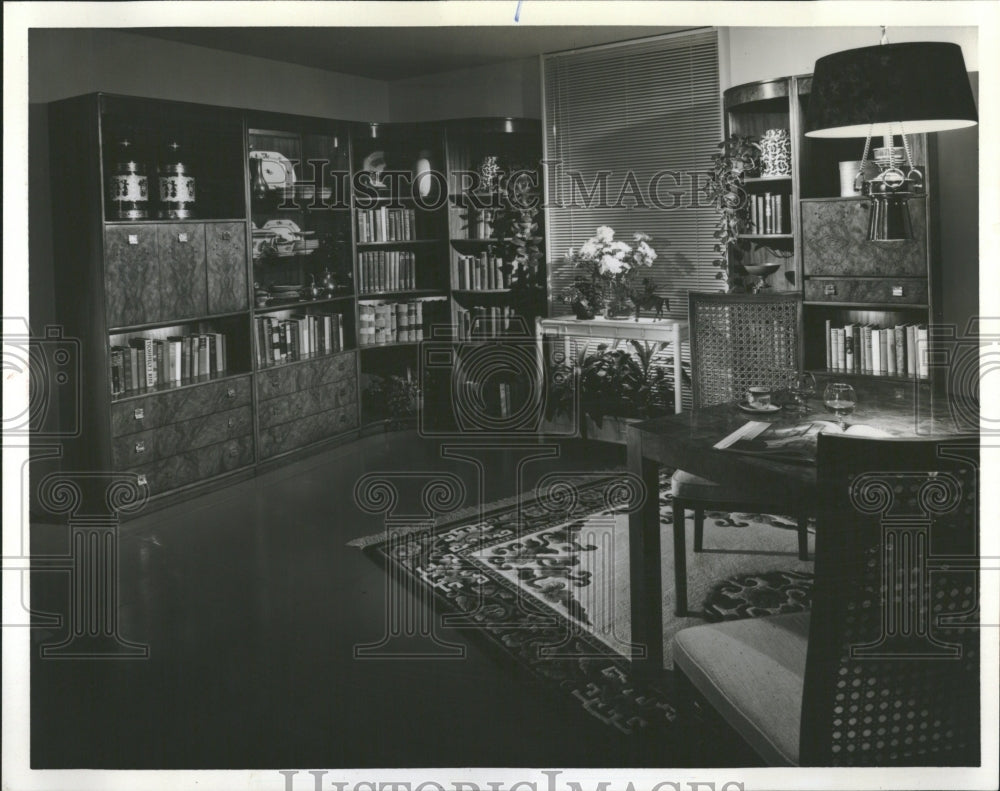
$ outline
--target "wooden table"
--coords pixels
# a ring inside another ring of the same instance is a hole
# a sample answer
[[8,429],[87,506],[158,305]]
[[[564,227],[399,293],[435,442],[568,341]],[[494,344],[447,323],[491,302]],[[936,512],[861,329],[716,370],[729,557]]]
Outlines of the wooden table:
[[682,412],[681,343],[689,338],[688,322],[671,319],[655,319],[649,318],[613,320],[601,319],[581,320],[572,315],[536,319],[536,335],[540,370],[544,371],[544,359],[543,344],[545,335],[563,337],[566,364],[571,364],[571,338],[576,337],[618,340],[637,340],[649,342],[664,342],[672,345],[674,369],[674,388],[675,412]]
[[[781,425],[792,425],[813,420],[835,420],[818,398],[810,401],[811,411],[804,414],[784,410],[758,415],[744,413],[734,402],[633,424],[627,428],[628,470],[642,479],[647,490],[644,505],[630,516],[629,535],[632,642],[646,648],[644,658],[652,672],[662,671],[663,622],[659,500],[659,474],[661,465],[684,470],[695,475],[722,482],[736,481],[750,488],[761,487],[787,492],[789,498],[816,497],[816,464],[789,463],[713,448],[716,443],[751,420],[762,420]],[[873,425],[896,437],[948,436],[956,433],[946,404],[894,398],[878,392],[858,388],[859,402],[855,413],[848,420],[848,424],[863,423]],[[673,525],[675,577],[679,591],[686,588],[686,545],[684,523]]]

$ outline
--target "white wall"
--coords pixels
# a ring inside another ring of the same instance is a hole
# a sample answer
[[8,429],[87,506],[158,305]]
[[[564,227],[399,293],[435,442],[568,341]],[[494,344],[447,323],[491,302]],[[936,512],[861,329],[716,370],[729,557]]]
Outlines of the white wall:
[[388,88],[386,82],[342,74],[113,30],[93,29],[33,29],[29,35],[29,95],[32,105],[96,91],[352,120],[389,120]]
[[526,58],[501,63],[398,80],[389,84],[389,104],[393,121],[418,121],[475,117],[541,117],[540,63],[538,58]]
[[[728,73],[725,54],[720,60],[722,89],[748,82],[785,76],[812,73],[816,59],[824,55],[847,49],[877,45],[880,37],[879,25],[868,24],[858,27],[728,27]],[[979,71],[977,28],[973,27],[888,27],[887,32],[889,43],[901,43],[911,41],[940,41],[956,43],[962,47],[967,69],[971,71]]]

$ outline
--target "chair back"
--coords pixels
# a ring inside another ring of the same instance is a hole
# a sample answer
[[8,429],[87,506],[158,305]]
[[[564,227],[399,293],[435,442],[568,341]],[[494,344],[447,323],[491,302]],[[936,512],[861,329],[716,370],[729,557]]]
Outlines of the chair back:
[[918,765],[976,765],[979,761],[979,659],[978,614],[978,445],[976,439],[931,440],[869,439],[835,435],[819,435],[817,478],[819,497],[814,590],[803,697],[800,761],[803,765],[913,766]]
[[759,385],[780,389],[791,385],[801,366],[802,304],[801,295],[791,293],[765,295],[690,292],[689,297],[689,314],[693,407],[697,408],[744,398],[749,387]]

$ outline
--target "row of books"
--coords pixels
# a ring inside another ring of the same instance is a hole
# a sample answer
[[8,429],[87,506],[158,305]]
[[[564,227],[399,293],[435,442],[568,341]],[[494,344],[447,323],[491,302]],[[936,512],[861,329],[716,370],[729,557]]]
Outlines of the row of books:
[[755,234],[785,234],[790,233],[790,219],[788,215],[788,201],[786,195],[766,192],[761,195],[750,195],[748,199],[750,210],[750,222]]
[[[512,320],[516,314],[513,306],[474,306],[468,309],[456,308],[456,329],[455,338],[460,341],[502,337],[510,331]],[[514,329],[520,329],[520,323]]]
[[177,384],[203,376],[220,373],[226,371],[226,335],[214,332],[181,336],[171,336],[166,339],[139,337],[129,338],[126,345],[112,346],[110,356],[111,392],[115,396],[170,383]]
[[888,328],[883,328],[872,325],[849,324],[843,327],[833,327],[831,321],[826,320],[826,365],[828,370],[849,373],[927,378],[929,374],[927,355],[927,327],[923,325],[903,324]]
[[358,262],[359,292],[361,294],[415,289],[415,254],[410,251],[377,250],[360,253]]
[[459,290],[488,290],[510,288],[510,277],[509,272],[505,271],[503,259],[498,256],[491,256],[487,252],[483,252],[478,255],[459,255],[453,261],[452,281]]
[[406,241],[416,239],[416,229],[415,210],[406,208],[390,208],[386,206],[371,209],[357,210],[358,242],[363,243],[399,241]]
[[344,317],[340,313],[329,314],[303,314],[282,318],[274,316],[260,316],[256,318],[257,344],[258,365],[265,366],[292,361],[311,355],[333,353],[344,349]]
[[422,341],[424,337],[423,303],[418,301],[375,304],[359,304],[359,346],[378,345],[389,343]]
[[470,209],[468,218],[467,235],[469,239],[490,239],[493,235],[492,213],[487,210],[481,210],[475,213]]

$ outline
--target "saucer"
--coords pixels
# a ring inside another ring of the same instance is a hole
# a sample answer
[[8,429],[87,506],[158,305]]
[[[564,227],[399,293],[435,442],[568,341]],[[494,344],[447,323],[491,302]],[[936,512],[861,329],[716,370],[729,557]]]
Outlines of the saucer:
[[780,407],[772,403],[764,407],[756,407],[750,406],[746,401],[740,401],[737,405],[740,410],[750,413],[769,413],[779,411]]

